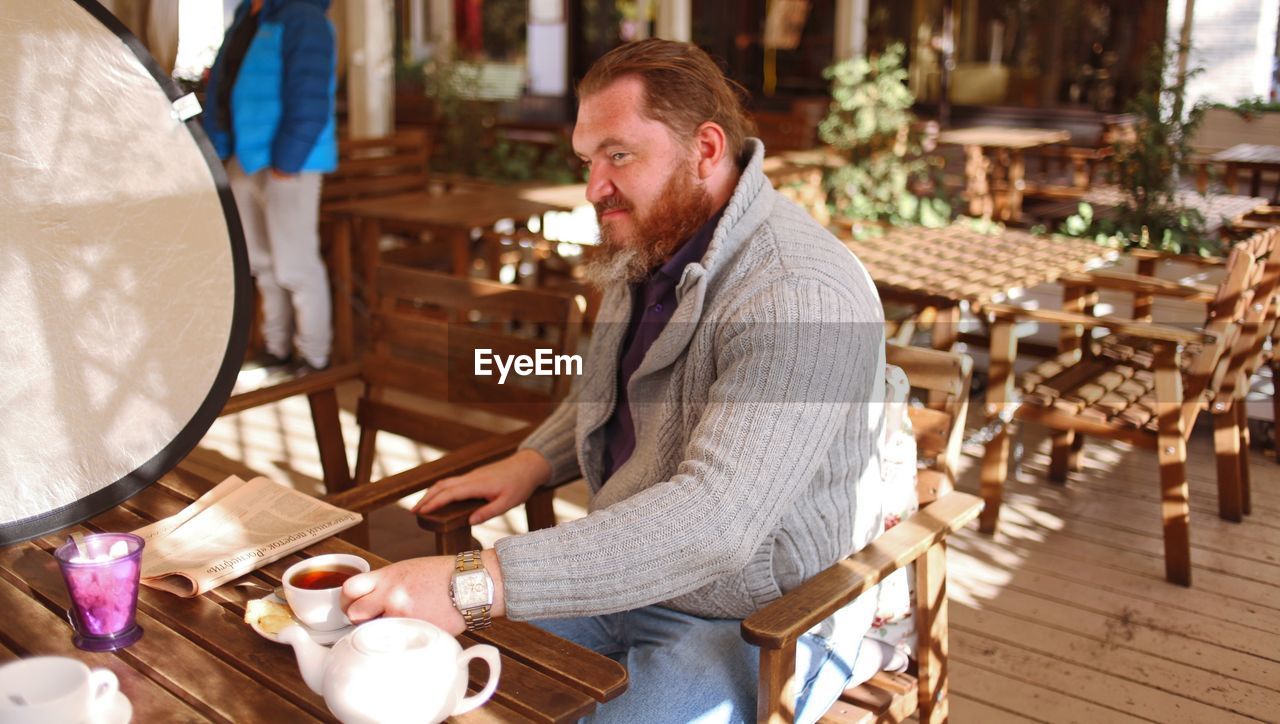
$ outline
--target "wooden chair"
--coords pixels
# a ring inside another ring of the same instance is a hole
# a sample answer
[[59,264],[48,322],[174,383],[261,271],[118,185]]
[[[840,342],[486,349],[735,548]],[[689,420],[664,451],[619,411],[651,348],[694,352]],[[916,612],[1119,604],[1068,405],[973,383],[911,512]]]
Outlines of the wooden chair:
[[[1186,440],[1201,410],[1213,405],[1219,466],[1220,515],[1238,521],[1244,509],[1239,420],[1242,407],[1233,404],[1243,367],[1261,341],[1260,326],[1249,317],[1271,307],[1275,280],[1268,282],[1266,259],[1273,257],[1278,233],[1268,231],[1234,247],[1225,267],[1226,278],[1217,290],[1113,272],[1063,277],[1066,303],[1064,311],[1026,310],[1000,304],[983,307],[991,320],[991,358],[987,413],[997,432],[987,445],[982,471],[982,495],[986,503],[981,530],[993,533],[1008,467],[1009,434],[1014,420],[1033,420],[1054,430],[1050,480],[1064,483],[1068,470],[1076,467],[1084,435],[1095,435],[1158,451],[1167,576],[1170,581],[1190,586],[1189,502],[1185,468]],[[1134,305],[1139,315],[1150,314],[1149,297],[1166,296],[1208,303],[1208,316],[1201,332],[1150,323],[1149,316],[1135,320],[1091,315],[1094,299],[1099,288],[1121,289],[1139,296]],[[1012,325],[1021,318],[1064,325],[1062,353],[1027,372],[1020,380],[1021,401],[1014,394],[1013,366],[1017,349]],[[1098,327],[1113,332],[1098,342],[1080,335]]]
[[908,411],[917,443],[917,454],[923,463],[917,474],[917,492],[921,506],[930,503],[955,489],[969,399],[969,391],[972,374],[972,359],[966,355],[921,348],[890,344],[885,346],[887,363],[903,369],[912,387],[925,393],[925,406],[911,406]]
[[[761,648],[757,719],[762,722],[780,722],[793,720],[797,685],[794,679],[797,642],[800,636],[900,568],[915,562],[917,647],[916,675],[883,673],[846,691],[821,721],[844,722],[900,722],[917,713],[919,722],[939,722],[947,720],[947,622],[945,538],[976,518],[983,505],[977,497],[963,493],[942,491],[932,502],[870,543],[866,548],[828,568],[743,621],[743,639]],[[929,464],[919,476],[922,507],[933,490],[928,482],[934,472],[951,479],[958,458],[972,365],[967,355],[888,345],[886,360],[906,371],[911,387],[943,395],[944,402],[937,407],[911,408],[910,413],[921,457]]]
[[430,186],[429,164],[431,147],[427,133],[421,129],[399,130],[389,136],[366,139],[342,138],[339,142],[339,157],[337,169],[325,177],[321,192],[321,210],[344,201],[416,191],[427,190]]
[[[572,376],[565,374],[499,382],[474,375],[475,350],[488,349],[500,355],[571,355],[576,351],[584,301],[574,295],[525,289],[383,264],[376,273],[379,304],[372,318],[373,346],[360,363],[341,366],[273,387],[233,397],[223,414],[301,394],[309,395],[329,501],[351,510],[364,511],[386,506],[439,480],[512,453],[534,424],[544,418],[568,392]],[[439,459],[377,481],[372,480],[378,432],[391,432],[450,452]],[[366,386],[356,409],[361,430],[354,476],[350,472],[338,420],[336,385],[357,378]],[[421,524],[435,535],[439,552],[454,552],[471,541],[466,517],[480,504],[465,501],[424,519]],[[549,489],[526,505],[531,529],[554,525]],[[477,412],[518,421],[518,428],[499,433],[464,418]]]
[[481,253],[489,277],[496,280],[505,266],[515,266],[516,272],[513,283],[524,287],[549,290],[581,296],[587,302],[583,315],[583,331],[590,333],[602,298],[602,292],[586,282],[581,272],[582,265],[590,260],[598,248],[595,244],[564,243],[578,251],[577,255],[570,257],[562,256],[559,250],[563,243],[549,240],[539,232],[533,232],[523,225],[517,225],[513,229],[502,231],[487,229],[480,234]]
[[818,126],[822,118],[807,107],[788,111],[756,111],[751,114],[756,127],[757,137],[761,139],[768,153],[795,150],[807,150],[815,148],[818,144]]
[[335,210],[339,204],[352,200],[430,190],[433,184],[429,168],[431,149],[430,138],[423,129],[405,129],[384,137],[364,139],[341,138],[338,145],[338,168],[324,178],[321,190],[320,224],[322,244],[333,281],[334,359],[343,363],[356,358],[355,317],[358,309],[368,308],[368,290],[357,289],[357,281],[363,277],[356,273],[350,238],[351,231]]

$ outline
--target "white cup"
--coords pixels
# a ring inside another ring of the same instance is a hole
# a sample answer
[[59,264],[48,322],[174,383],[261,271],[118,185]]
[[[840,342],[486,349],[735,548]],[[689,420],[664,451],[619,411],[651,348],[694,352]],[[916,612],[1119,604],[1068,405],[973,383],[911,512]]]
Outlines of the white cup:
[[0,666],[0,722],[7,724],[46,724],[50,722],[87,722],[94,714],[105,711],[113,703],[118,691],[118,679],[111,670],[100,668],[90,670],[84,663],[72,658],[49,656],[18,660]]
[[331,631],[343,628],[352,624],[340,606],[341,585],[332,588],[316,589],[301,588],[293,583],[299,574],[318,569],[351,568],[362,574],[371,570],[367,560],[357,556],[345,554],[328,554],[313,557],[295,564],[285,571],[283,579],[285,597],[295,617],[308,627],[318,631]]

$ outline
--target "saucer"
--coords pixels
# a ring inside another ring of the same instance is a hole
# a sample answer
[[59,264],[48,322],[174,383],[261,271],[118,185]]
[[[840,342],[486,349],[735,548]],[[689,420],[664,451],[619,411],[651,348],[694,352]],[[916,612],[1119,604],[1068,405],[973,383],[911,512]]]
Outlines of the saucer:
[[[321,631],[313,629],[299,621],[294,617],[295,624],[303,628],[315,643],[327,646],[334,644],[356,628],[355,624],[350,624],[337,630]],[[264,638],[277,643],[288,643],[281,640],[278,634],[265,631],[255,623],[250,626],[257,633]],[[288,606],[287,602],[273,593],[259,599],[282,604]]]
[[129,724],[133,713],[131,702],[123,692],[117,691],[113,699],[92,715],[89,721],[93,724]]

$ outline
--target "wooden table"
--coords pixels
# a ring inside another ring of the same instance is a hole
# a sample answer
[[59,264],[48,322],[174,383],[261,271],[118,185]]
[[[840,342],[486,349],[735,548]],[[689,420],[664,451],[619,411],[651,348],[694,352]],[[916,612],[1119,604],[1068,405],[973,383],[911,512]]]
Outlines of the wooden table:
[[1024,152],[1029,149],[1070,141],[1071,134],[1067,130],[989,126],[971,127],[940,132],[938,143],[962,146],[965,152],[965,175],[971,215],[989,219],[994,218],[1004,221],[1019,221],[1021,214],[1022,199],[1025,187],[1025,167]]
[[943,228],[893,227],[877,238],[844,241],[868,270],[884,301],[906,304],[917,310],[932,310],[935,315],[932,344],[937,349],[949,350],[960,337],[958,330],[960,310],[965,303],[978,312],[984,303],[1005,301],[1010,291],[1056,281],[1061,275],[1087,270],[1114,260],[1119,254],[1089,240],[1034,235],[1011,229],[995,234],[981,233],[960,222]]
[[[63,616],[69,600],[52,552],[69,531],[0,550],[0,661],[39,655],[63,655],[114,671],[132,704],[135,722],[172,721],[333,721],[322,699],[303,683],[291,647],[262,639],[242,619],[246,600],[264,595],[259,591],[227,585],[189,600],[144,587],[140,593],[138,619],[145,633],[136,644],[114,653],[87,653],[72,647],[70,627]],[[620,664],[526,624],[498,619],[490,630],[460,637],[463,647],[482,642],[496,646],[502,653],[502,676],[493,698],[480,708],[456,720],[463,722],[573,722],[625,691],[628,676]],[[177,511],[213,485],[210,481],[180,468],[134,498],[78,527],[82,531],[129,531]],[[256,571],[245,579],[274,587],[287,567],[303,557],[332,552],[354,553],[369,559],[375,569],[388,562],[333,537]],[[488,673],[476,666],[470,686],[473,693]]]
[[[1242,169],[1250,174],[1250,186],[1249,195],[1255,197],[1260,195],[1262,172],[1274,171],[1280,174],[1280,145],[1238,144],[1216,154],[1211,157],[1213,161],[1227,164],[1224,176],[1224,184],[1228,192],[1235,193],[1239,173]],[[1272,203],[1280,203],[1280,176],[1273,188]]]
[[586,198],[587,184],[574,184],[535,185],[519,188],[517,194],[521,199],[549,205],[556,210],[571,211],[590,203]]
[[[1201,194],[1189,189],[1177,191],[1176,200],[1180,206],[1198,211],[1205,220],[1205,232],[1212,237],[1268,203],[1265,197],[1228,194]],[[1124,194],[1117,186],[1094,188],[1080,199],[1097,207],[1117,207],[1124,203]]]
[[[1266,198],[1227,194],[1202,194],[1189,189],[1178,190],[1175,199],[1180,206],[1198,211],[1205,219],[1205,234],[1210,237],[1217,236],[1233,225],[1239,224],[1249,214],[1268,204]],[[1103,219],[1113,218],[1117,208],[1125,202],[1125,194],[1118,186],[1101,186],[1090,190],[1077,200],[1052,202],[1037,207],[1030,213],[1044,222],[1054,225],[1077,213],[1079,203],[1084,202],[1092,205],[1094,218]]]

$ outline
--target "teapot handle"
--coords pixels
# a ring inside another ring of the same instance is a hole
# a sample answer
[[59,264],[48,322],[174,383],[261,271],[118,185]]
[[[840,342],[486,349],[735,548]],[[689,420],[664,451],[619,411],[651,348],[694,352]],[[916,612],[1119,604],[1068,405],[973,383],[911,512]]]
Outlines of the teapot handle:
[[501,667],[498,649],[490,645],[478,644],[467,649],[458,657],[458,665],[464,676],[471,660],[476,659],[482,659],[488,664],[489,676],[486,685],[477,693],[462,699],[451,715],[458,715],[471,711],[486,702],[491,696],[496,688]]

